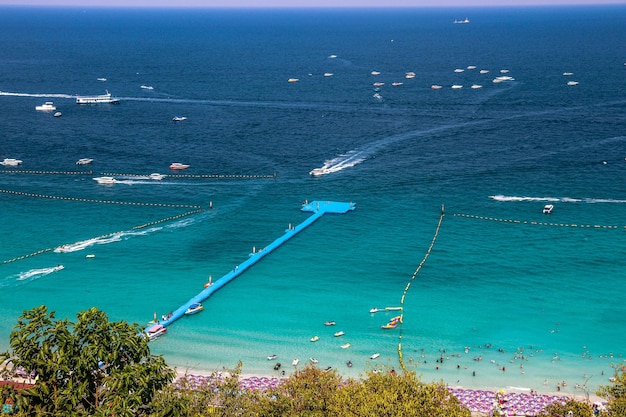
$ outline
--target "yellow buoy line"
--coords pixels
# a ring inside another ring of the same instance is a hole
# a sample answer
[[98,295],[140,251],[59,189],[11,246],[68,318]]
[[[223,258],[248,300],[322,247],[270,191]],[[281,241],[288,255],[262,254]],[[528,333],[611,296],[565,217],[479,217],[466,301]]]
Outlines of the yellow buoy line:
[[0,170],[0,173],[9,174],[23,174],[44,175],[93,175],[93,171],[54,171],[32,170]]
[[68,197],[49,195],[22,192],[20,191],[6,190],[0,189],[0,193],[10,194],[28,197],[50,199],[56,200],[71,201],[87,203],[110,204],[124,205],[157,207],[176,208],[183,208],[200,209],[201,207],[197,205],[176,204],[162,203],[132,202],[105,200],[90,199],[74,197]]
[[[140,229],[156,225],[161,223],[173,221],[178,219],[202,212],[204,209],[199,209],[176,215],[165,218],[148,223],[136,226],[131,229],[135,230]],[[7,264],[15,262],[22,260],[45,253],[50,252],[54,250],[54,248],[47,248],[25,255],[21,256],[11,259],[3,261],[2,264]],[[118,231],[95,237],[94,239],[105,239],[114,236],[118,234],[123,233],[123,231]],[[64,244],[59,247],[67,246],[71,246],[73,244]],[[74,243],[80,243],[79,241]]]
[[[274,173],[270,175],[258,174],[226,174],[163,174],[168,178],[180,178],[203,179],[275,179],[278,175]],[[101,173],[101,175],[113,177],[148,177],[148,175],[144,174],[114,173]]]
[[404,301],[412,282],[414,281],[427,259],[430,254],[438,236],[442,223],[444,216],[444,206],[442,205],[440,217],[433,237],[429,247],[426,252],[422,260],[414,272],[411,278],[407,283],[404,290],[400,303],[402,308],[402,312],[400,316],[400,327],[398,349],[398,355],[401,368],[406,372],[406,368],[403,360],[402,347],[402,328],[404,309]]
[[561,223],[545,222],[531,221],[512,219],[506,219],[493,217],[464,214],[455,213],[453,216],[458,217],[462,217],[488,221],[489,221],[518,224],[522,224],[542,226],[563,227],[574,228],[597,229],[626,229],[626,226],[608,225],[577,224],[575,223]]

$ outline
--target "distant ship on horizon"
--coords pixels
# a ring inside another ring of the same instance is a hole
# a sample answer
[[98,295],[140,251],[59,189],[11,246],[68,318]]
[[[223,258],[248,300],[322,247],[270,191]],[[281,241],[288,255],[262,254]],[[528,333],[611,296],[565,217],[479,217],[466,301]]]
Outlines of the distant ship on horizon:
[[470,23],[469,17],[468,19],[467,17],[463,20],[454,20],[453,24],[466,24]]

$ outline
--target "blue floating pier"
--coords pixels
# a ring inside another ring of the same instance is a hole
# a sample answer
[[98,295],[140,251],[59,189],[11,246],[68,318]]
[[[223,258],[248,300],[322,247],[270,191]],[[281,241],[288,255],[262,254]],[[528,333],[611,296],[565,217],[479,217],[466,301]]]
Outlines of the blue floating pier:
[[314,213],[309,218],[294,227],[290,226],[283,235],[278,238],[266,247],[253,253],[249,254],[249,258],[237,266],[180,307],[171,313],[168,318],[159,322],[163,326],[167,326],[184,316],[187,309],[194,303],[201,303],[207,299],[213,294],[247,270],[291,238],[320,218],[325,214],[343,214],[354,210],[356,207],[354,203],[337,202],[327,201],[305,201],[301,207],[301,211]]

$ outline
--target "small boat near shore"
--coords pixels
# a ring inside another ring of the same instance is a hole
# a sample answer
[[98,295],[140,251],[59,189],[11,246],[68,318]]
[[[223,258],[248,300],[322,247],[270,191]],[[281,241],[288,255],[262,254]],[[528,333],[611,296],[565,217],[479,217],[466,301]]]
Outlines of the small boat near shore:
[[269,356],[268,355],[267,360],[273,360],[277,359],[277,355],[275,354]]
[[336,337],[339,337],[345,335],[345,332],[343,331],[338,331],[334,333],[335,338]]
[[350,343],[346,343],[340,346],[342,349],[346,349],[350,347],[351,345]]
[[76,163],[76,165],[87,165],[92,163],[93,161],[93,159],[91,158],[80,158]]
[[542,213],[545,214],[551,214],[553,210],[554,206],[552,204],[548,204],[544,206]]
[[377,359],[380,355],[379,353],[376,353],[372,355],[368,358],[372,360],[373,360]]
[[333,326],[337,323],[334,321],[327,321],[323,324],[326,326]]
[[187,309],[184,314],[187,315],[193,315],[203,311],[203,307],[201,303],[192,303]]
[[310,340],[310,342],[315,342],[319,340],[319,336],[315,335],[317,336],[313,336]]
[[294,360],[292,362],[292,366],[294,366],[294,367],[298,365],[299,364],[299,360],[298,358],[294,358]]
[[149,175],[149,179],[154,180],[162,180],[167,175],[156,173],[152,173]]
[[167,333],[167,328],[159,324],[155,324],[146,330],[147,335],[149,339],[149,340],[153,340]]

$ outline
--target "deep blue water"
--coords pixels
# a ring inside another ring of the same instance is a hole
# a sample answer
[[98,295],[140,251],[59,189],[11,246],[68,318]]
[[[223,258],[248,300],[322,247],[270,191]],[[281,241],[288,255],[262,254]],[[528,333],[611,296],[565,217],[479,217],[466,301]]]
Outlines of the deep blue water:
[[[447,211],[433,250],[406,294],[402,338],[404,358],[426,378],[469,386],[518,386],[552,391],[561,380],[594,388],[607,382],[613,367],[624,362],[624,276],[626,237],[625,7],[588,7],[471,9],[468,25],[451,24],[468,13],[447,9],[381,10],[130,10],[0,8],[1,158],[23,159],[20,168],[0,167],[0,189],[27,194],[0,193],[4,230],[0,241],[0,346],[7,348],[10,330],[23,310],[43,303],[63,318],[95,305],[114,319],[142,323],[178,307],[201,290],[209,275],[218,280],[256,248],[261,248],[309,216],[299,211],[302,200],[353,201],[358,210],[344,215],[325,216],[208,300],[203,313],[180,321],[150,346],[178,369],[210,370],[242,361],[245,373],[273,373],[266,356],[275,352],[285,365],[313,357],[352,376],[374,365],[367,357],[380,351],[379,363],[398,367],[398,332],[379,329],[393,313],[368,314],[370,308],[396,305],[432,240],[443,203]],[[190,163],[185,174],[276,175],[276,179],[168,177],[159,182],[131,177],[158,172],[168,175],[170,162]],[[120,105],[77,106],[75,95],[103,94],[106,89],[121,100]],[[48,253],[5,262],[67,243],[101,242],[72,253]],[[191,211],[177,204],[204,207],[203,212],[140,229],[135,227]],[[125,174],[115,186],[101,186],[91,179],[104,173]],[[51,100],[64,115],[58,119],[33,108]],[[332,173],[312,178],[309,171],[327,164]],[[444,348],[450,359],[436,369],[435,361]],[[76,167],[76,159],[94,157],[92,166]],[[547,202],[556,205],[552,216],[540,213]],[[49,174],[92,169],[89,175]],[[331,336],[339,327],[347,333],[340,341]],[[515,80],[494,84],[493,78],[506,75]],[[182,124],[170,121],[176,114],[188,117]],[[373,82],[384,82],[376,99]],[[322,326],[329,319],[337,321],[336,329]],[[45,274],[58,263],[66,269]],[[523,348],[525,360],[515,357]]]

